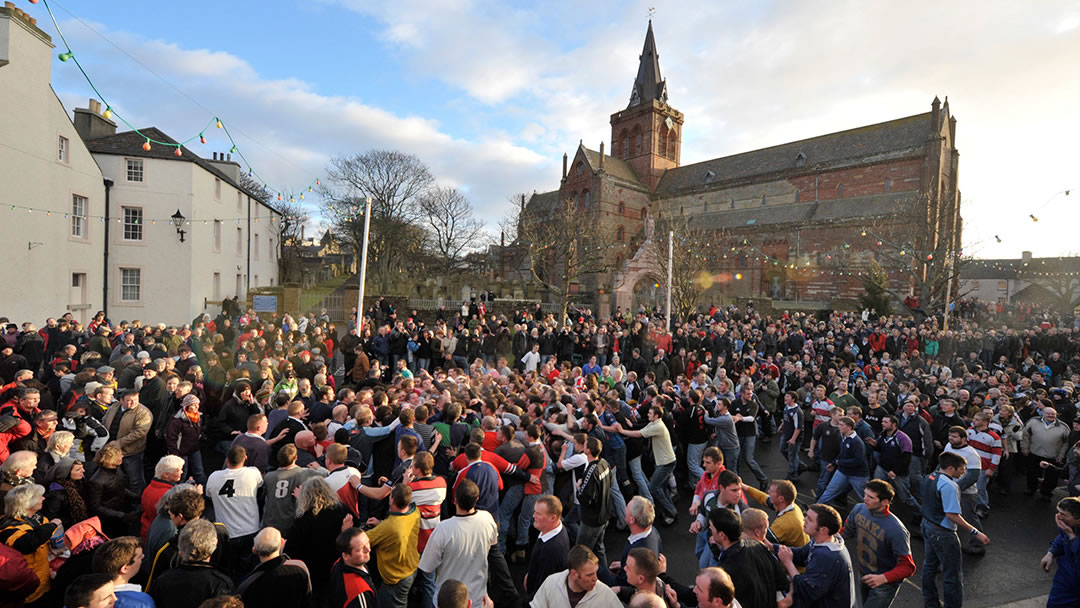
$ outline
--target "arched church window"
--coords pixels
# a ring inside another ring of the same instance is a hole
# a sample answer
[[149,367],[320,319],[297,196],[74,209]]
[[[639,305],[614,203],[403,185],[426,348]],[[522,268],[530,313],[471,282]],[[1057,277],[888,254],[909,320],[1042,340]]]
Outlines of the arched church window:
[[838,184],[837,187],[837,198],[839,198],[843,197],[843,184]]
[[621,242],[624,240],[624,230],[623,226],[618,226],[616,232],[616,236],[615,234],[616,241]]
[[591,203],[591,192],[587,189],[584,193],[584,209],[590,209]]
[[618,206],[617,213],[620,217],[621,216],[625,215],[625,204],[623,201],[619,201]]
[[630,146],[630,138],[627,132],[624,130],[622,133],[622,157],[627,160],[630,156],[631,149]]

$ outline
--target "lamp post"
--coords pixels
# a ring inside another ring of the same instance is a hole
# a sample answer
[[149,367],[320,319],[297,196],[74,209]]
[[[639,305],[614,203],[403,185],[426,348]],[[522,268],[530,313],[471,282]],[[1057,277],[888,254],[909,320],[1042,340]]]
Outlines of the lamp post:
[[364,216],[364,227],[361,256],[358,280],[359,284],[356,326],[358,336],[362,337],[362,327],[364,311],[363,306],[364,302],[368,249],[372,201],[371,197],[367,197],[365,201]]
[[186,231],[182,230],[185,218],[178,208],[177,210],[171,217],[172,224],[176,227],[177,233],[180,237],[180,243],[184,243]]

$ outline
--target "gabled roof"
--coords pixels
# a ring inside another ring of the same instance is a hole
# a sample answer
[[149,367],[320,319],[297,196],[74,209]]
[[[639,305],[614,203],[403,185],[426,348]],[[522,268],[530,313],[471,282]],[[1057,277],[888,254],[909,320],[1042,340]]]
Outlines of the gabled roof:
[[530,213],[541,214],[549,214],[554,213],[559,202],[560,198],[560,190],[549,191],[551,192],[538,193],[534,193],[529,199],[526,207]]
[[653,99],[666,103],[667,99],[666,83],[661,76],[652,25],[650,18],[642,53],[639,57],[639,67],[632,91],[630,101],[627,108],[633,107],[642,103],[650,103]]
[[[640,181],[631,165],[625,161],[608,155],[604,155],[604,169],[606,173],[612,176],[639,186],[644,187],[646,186]],[[593,170],[598,170],[600,167],[600,152],[589,149],[581,145],[580,150]]]
[[796,203],[711,212],[694,215],[694,225],[707,230],[748,228],[786,224],[805,224],[839,222],[854,219],[864,220],[868,218],[902,215],[912,212],[915,202],[914,192],[896,192],[860,197],[855,197],[807,203]]
[[933,130],[930,112],[784,144],[670,169],[664,173],[656,191],[659,195],[672,194],[682,190],[702,187],[707,183],[716,187],[728,181],[748,178],[759,175],[798,170],[821,170],[855,159],[862,161],[887,160],[919,155]]
[[[210,162],[200,157],[185,146],[181,146],[182,155],[178,157],[175,153],[175,145],[179,143],[156,127],[150,127],[139,130],[146,137],[135,131],[128,131],[86,141],[85,145],[91,153],[109,154],[183,162],[193,162],[218,178],[245,193],[255,200],[259,200],[260,196],[238,183]],[[149,152],[143,149],[146,138],[171,143],[171,147],[153,143]],[[258,201],[271,210],[273,208]]]
[[1026,262],[1021,258],[995,259],[981,259],[973,260],[959,271],[959,277],[963,279],[1008,279],[1037,277],[1044,273],[1056,274],[1063,273],[1080,273],[1080,257],[1076,256],[1033,258]]

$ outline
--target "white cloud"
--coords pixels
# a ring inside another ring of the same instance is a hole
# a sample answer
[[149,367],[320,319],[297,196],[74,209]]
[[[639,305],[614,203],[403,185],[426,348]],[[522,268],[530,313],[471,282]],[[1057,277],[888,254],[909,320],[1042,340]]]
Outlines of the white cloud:
[[[1042,4],[1037,12],[1025,3],[972,0],[930,3],[850,2],[822,5],[789,0],[772,3],[689,0],[657,5],[655,28],[662,71],[668,82],[672,105],[686,113],[683,160],[689,163],[928,111],[933,96],[947,97],[957,119],[966,242],[988,256],[1009,256],[1030,248],[1038,255],[1070,251],[1070,200],[1057,199],[1041,211],[1038,225],[1026,219],[1027,211],[1068,187],[1080,192],[1073,143],[1080,139],[1080,115],[1074,110],[1080,87],[1073,74],[1080,61],[1080,2]],[[182,48],[174,41],[151,41],[113,31],[110,36],[198,99],[214,100],[214,109],[238,128],[276,150],[274,154],[239,138],[252,160],[285,183],[300,184],[321,171],[329,156],[375,147],[392,147],[419,154],[445,182],[465,188],[486,216],[500,216],[508,193],[557,187],[561,157],[583,140],[591,149],[610,137],[609,114],[626,107],[643,39],[647,3],[508,3],[492,0],[404,1],[392,4],[350,0],[321,0],[332,11],[342,6],[377,21],[386,50],[403,61],[413,79],[442,81],[462,95],[442,102],[469,124],[447,124],[426,115],[393,112],[376,99],[327,96],[302,79],[270,80],[260,76],[257,60],[220,51]],[[192,130],[206,114],[75,25],[66,30],[79,38],[80,58],[106,56],[92,72],[109,82],[117,107],[137,118],[136,124],[157,124],[178,135]],[[57,86],[69,104],[74,91],[83,106],[86,87],[65,70]]]

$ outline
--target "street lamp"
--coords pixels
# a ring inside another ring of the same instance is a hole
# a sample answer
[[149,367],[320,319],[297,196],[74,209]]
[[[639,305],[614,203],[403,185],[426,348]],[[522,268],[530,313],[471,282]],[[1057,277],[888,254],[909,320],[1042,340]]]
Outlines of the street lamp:
[[184,223],[185,218],[182,214],[178,208],[177,210],[171,217],[172,224],[176,227],[177,233],[180,237],[180,242],[183,243],[185,242],[185,238],[186,231],[181,229]]

